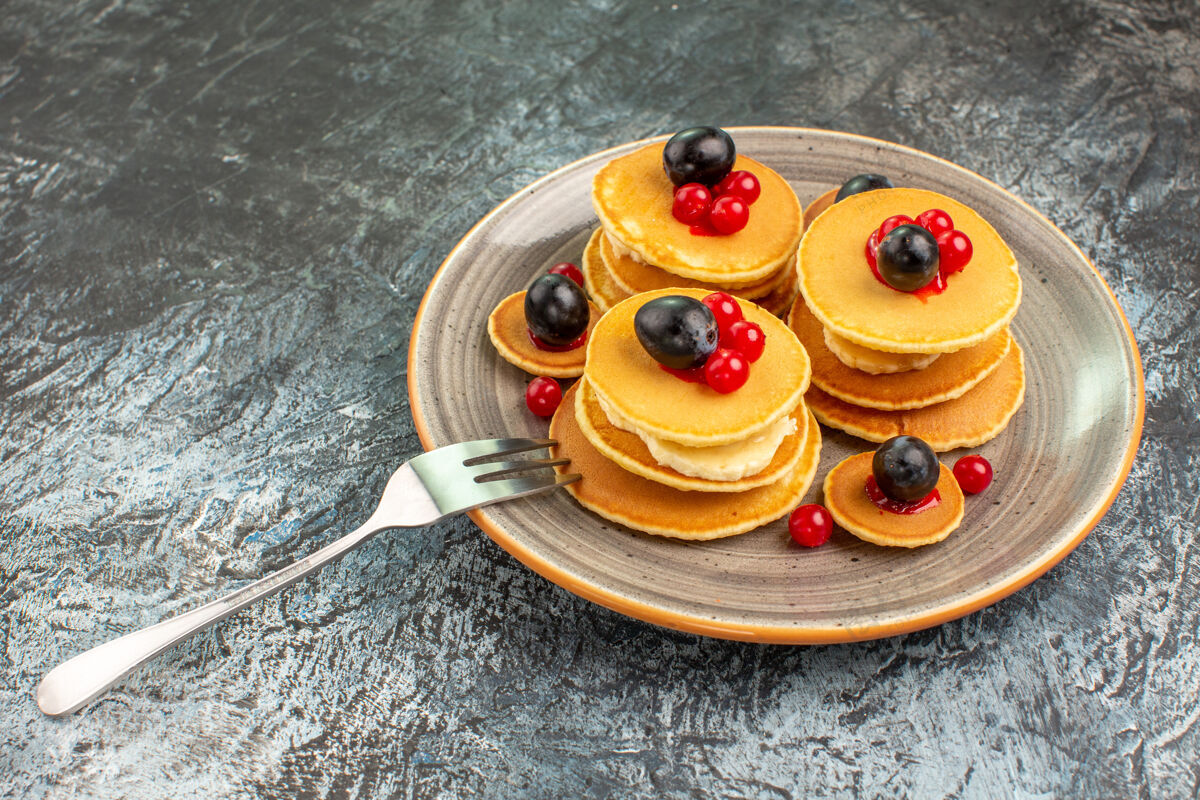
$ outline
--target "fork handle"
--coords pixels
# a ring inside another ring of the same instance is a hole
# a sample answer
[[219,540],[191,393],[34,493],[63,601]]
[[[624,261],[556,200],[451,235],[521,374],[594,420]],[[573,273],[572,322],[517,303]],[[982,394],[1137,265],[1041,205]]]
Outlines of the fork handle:
[[57,666],[42,679],[37,690],[37,703],[44,714],[55,716],[70,714],[91,702],[132,671],[182,641],[239,611],[252,603],[275,593],[348,553],[390,525],[381,524],[374,514],[364,525],[325,547],[292,564],[208,604],[97,646]]

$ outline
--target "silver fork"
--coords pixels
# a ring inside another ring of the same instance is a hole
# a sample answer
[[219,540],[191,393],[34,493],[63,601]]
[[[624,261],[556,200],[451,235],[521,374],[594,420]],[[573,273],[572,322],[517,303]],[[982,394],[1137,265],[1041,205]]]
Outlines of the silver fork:
[[[388,528],[424,526],[460,512],[491,503],[541,492],[576,481],[580,475],[547,473],[547,468],[568,464],[568,459],[532,458],[504,461],[497,459],[554,445],[555,440],[510,438],[472,441],[447,446],[416,456],[394,472],[374,513],[362,526],[333,543],[280,570],[208,604],[95,647],[57,666],[44,677],[37,688],[37,703],[44,714],[56,716],[72,713],[91,702],[136,668],[184,640],[265,597],[270,596],[358,547],[377,533]],[[542,474],[508,477],[535,469]]]

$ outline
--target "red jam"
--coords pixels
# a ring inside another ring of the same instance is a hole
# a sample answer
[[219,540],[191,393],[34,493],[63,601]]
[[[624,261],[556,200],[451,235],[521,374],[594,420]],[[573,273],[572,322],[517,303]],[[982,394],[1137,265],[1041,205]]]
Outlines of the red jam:
[[879,487],[873,475],[867,475],[865,489],[868,497],[877,507],[886,512],[906,515],[919,513],[940,505],[940,494],[936,488],[923,498],[915,501],[905,502],[893,500],[887,497]]
[[575,340],[566,345],[552,345],[537,337],[532,331],[527,328],[527,334],[531,342],[537,349],[548,352],[567,352],[578,348],[585,344],[588,334],[587,329]]
[[687,369],[679,369],[670,367],[660,363],[659,367],[675,377],[686,382],[695,383],[706,383],[705,372],[705,365]]

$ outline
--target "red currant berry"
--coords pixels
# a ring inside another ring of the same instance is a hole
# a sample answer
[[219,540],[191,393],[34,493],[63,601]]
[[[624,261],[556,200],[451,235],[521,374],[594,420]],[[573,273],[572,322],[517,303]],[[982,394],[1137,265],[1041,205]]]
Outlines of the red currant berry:
[[672,211],[674,218],[684,224],[690,224],[702,221],[709,215],[713,200],[710,190],[701,183],[687,183],[675,190]]
[[831,536],[833,523],[831,515],[821,504],[806,504],[798,507],[789,515],[788,526],[790,537],[798,544],[805,547],[817,547],[825,543]]
[[525,394],[526,404],[530,411],[541,417],[551,417],[560,404],[562,397],[561,387],[555,379],[547,377],[536,377],[528,384]]
[[713,188],[717,197],[729,195],[741,197],[748,204],[753,204],[759,197],[761,190],[760,184],[752,172],[742,170],[737,170],[730,173]]
[[726,195],[717,198],[713,203],[709,216],[710,223],[719,233],[727,235],[735,233],[746,227],[749,217],[749,204],[742,198],[735,195]]
[[936,237],[939,251],[939,268],[942,273],[948,275],[962,270],[969,262],[973,253],[973,247],[969,238],[959,230],[950,230],[942,233]]
[[712,312],[717,324],[720,337],[724,337],[732,324],[743,319],[743,313],[736,300],[726,292],[716,292],[704,297],[701,301]]
[[741,352],[749,362],[753,363],[761,357],[765,344],[765,335],[760,326],[753,322],[745,320],[740,320],[731,324],[723,333],[720,338],[720,346]]
[[750,370],[749,362],[743,354],[736,350],[720,348],[706,361],[704,369],[706,383],[717,392],[725,394],[735,391],[743,386],[748,379]]
[[916,217],[915,223],[929,231],[935,238],[945,231],[953,230],[954,226],[952,219],[948,213],[940,209],[929,209]]
[[569,278],[581,287],[585,285],[583,275],[579,267],[572,263],[568,262],[560,262],[549,269],[548,272],[552,274],[559,274]]
[[968,455],[958,459],[954,466],[953,473],[962,490],[969,494],[977,494],[985,490],[990,484],[993,478],[993,470],[987,459],[979,455]]
[[911,217],[903,214],[898,214],[888,218],[878,227],[878,241],[882,241],[892,230],[901,225],[914,223]]
[[873,271],[877,266],[877,253],[879,242],[879,229],[874,229],[870,235],[866,243],[865,252],[866,258]]

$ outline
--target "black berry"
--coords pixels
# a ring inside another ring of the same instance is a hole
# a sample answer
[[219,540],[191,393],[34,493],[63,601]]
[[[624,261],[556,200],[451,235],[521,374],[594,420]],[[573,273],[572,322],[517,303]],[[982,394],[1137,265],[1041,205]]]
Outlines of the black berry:
[[531,333],[547,344],[555,346],[565,346],[573,342],[587,329],[590,313],[587,299],[582,289],[572,280],[564,275],[551,273],[540,276],[531,286],[525,296],[524,307],[526,323]]
[[927,443],[916,437],[902,435],[886,440],[875,452],[872,463],[873,475],[879,488],[888,498],[900,502],[910,502],[923,499],[936,487],[940,474],[940,466],[935,454]]
[[892,287],[905,292],[914,291],[928,284],[938,274],[939,260],[939,250],[937,241],[929,231],[915,224],[903,224],[893,229],[880,241],[876,255],[877,267],[880,277]]
[[666,173],[676,187],[689,183],[699,183],[711,187],[721,181],[732,169],[737,154],[732,138],[722,129],[709,126],[688,128],[674,135],[666,144],[663,151],[663,162]]
[[635,332],[641,344],[657,362],[675,369],[688,369],[702,365],[717,348],[719,333],[716,320],[711,310],[699,301],[685,296],[667,296],[654,299],[641,306],[634,316]]
[[887,177],[876,174],[859,174],[846,181],[839,190],[834,201],[840,201],[854,194],[884,188],[893,188],[893,184]]

